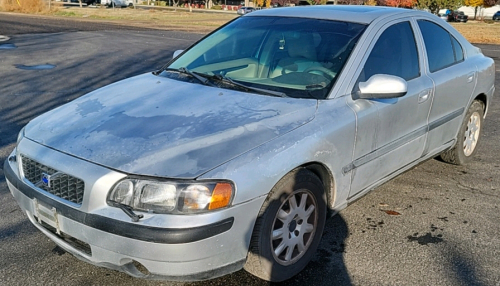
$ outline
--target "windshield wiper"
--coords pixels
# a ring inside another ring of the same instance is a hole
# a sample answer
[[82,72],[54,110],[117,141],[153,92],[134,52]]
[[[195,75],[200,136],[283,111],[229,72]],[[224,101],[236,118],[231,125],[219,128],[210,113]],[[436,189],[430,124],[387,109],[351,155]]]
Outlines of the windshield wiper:
[[192,71],[191,71],[184,67],[180,67],[182,68],[174,69],[170,68],[164,69],[166,70],[179,72],[185,74],[187,74],[198,80],[201,83],[205,85],[215,86],[207,79],[207,78],[200,75]]
[[133,222],[137,222],[144,217],[142,214],[136,215],[138,214],[134,213],[132,207],[129,206],[115,201],[107,201],[113,206],[119,208],[132,219]]
[[217,74],[212,76],[209,78],[213,79],[241,88],[247,91],[252,91],[264,94],[281,97],[288,97],[286,94],[281,92],[263,89],[249,86],[239,83],[224,75],[220,74]]

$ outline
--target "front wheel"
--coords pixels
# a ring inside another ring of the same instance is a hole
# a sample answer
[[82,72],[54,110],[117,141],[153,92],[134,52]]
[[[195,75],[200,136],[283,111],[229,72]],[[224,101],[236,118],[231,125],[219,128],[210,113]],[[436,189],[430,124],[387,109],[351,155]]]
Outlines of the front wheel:
[[321,239],[326,217],[326,198],[321,180],[309,170],[301,168],[290,173],[281,179],[271,191],[262,207],[253,232],[249,251],[244,269],[254,275],[267,281],[278,282],[288,279],[299,273],[309,262],[315,253]]
[[445,152],[440,155],[441,159],[446,162],[457,165],[462,165],[468,162],[476,152],[481,135],[484,114],[483,103],[479,101],[475,100],[471,105],[468,110],[459,131],[456,144],[453,148]]

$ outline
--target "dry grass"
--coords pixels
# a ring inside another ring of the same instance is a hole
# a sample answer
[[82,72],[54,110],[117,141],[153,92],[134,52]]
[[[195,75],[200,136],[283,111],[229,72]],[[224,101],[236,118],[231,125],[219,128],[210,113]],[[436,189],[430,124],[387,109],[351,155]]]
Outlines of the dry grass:
[[181,10],[176,11],[172,10],[154,10],[132,9],[127,8],[119,9],[107,9],[103,7],[91,9],[69,8],[60,9],[52,15],[59,16],[86,19],[93,19],[106,21],[116,23],[122,25],[160,29],[178,30],[200,32],[204,33],[209,32],[237,17],[237,13],[224,14],[202,13],[192,13]]
[[11,12],[32,13],[44,13],[48,11],[48,2],[41,0],[0,0],[0,10],[3,11]]
[[469,42],[474,43],[500,44],[500,23],[488,23],[482,22],[470,21],[466,23],[451,23]]

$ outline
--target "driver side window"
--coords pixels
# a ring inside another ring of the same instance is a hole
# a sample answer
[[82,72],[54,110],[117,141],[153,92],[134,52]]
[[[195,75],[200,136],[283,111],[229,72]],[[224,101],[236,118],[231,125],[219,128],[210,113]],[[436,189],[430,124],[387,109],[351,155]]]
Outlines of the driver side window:
[[362,82],[366,81],[372,76],[376,74],[384,74],[398,76],[408,81],[420,76],[419,62],[417,48],[412,28],[410,22],[401,22],[391,26],[384,31],[378,39],[369,56],[359,77],[358,82]]

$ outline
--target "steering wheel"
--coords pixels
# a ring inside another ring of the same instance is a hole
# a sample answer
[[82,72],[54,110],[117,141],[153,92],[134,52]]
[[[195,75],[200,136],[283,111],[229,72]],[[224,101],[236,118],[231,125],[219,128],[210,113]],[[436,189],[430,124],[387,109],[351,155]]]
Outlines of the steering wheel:
[[309,73],[319,72],[323,76],[329,80],[331,81],[336,77],[336,73],[324,67],[320,66],[313,66],[304,70],[304,72]]

